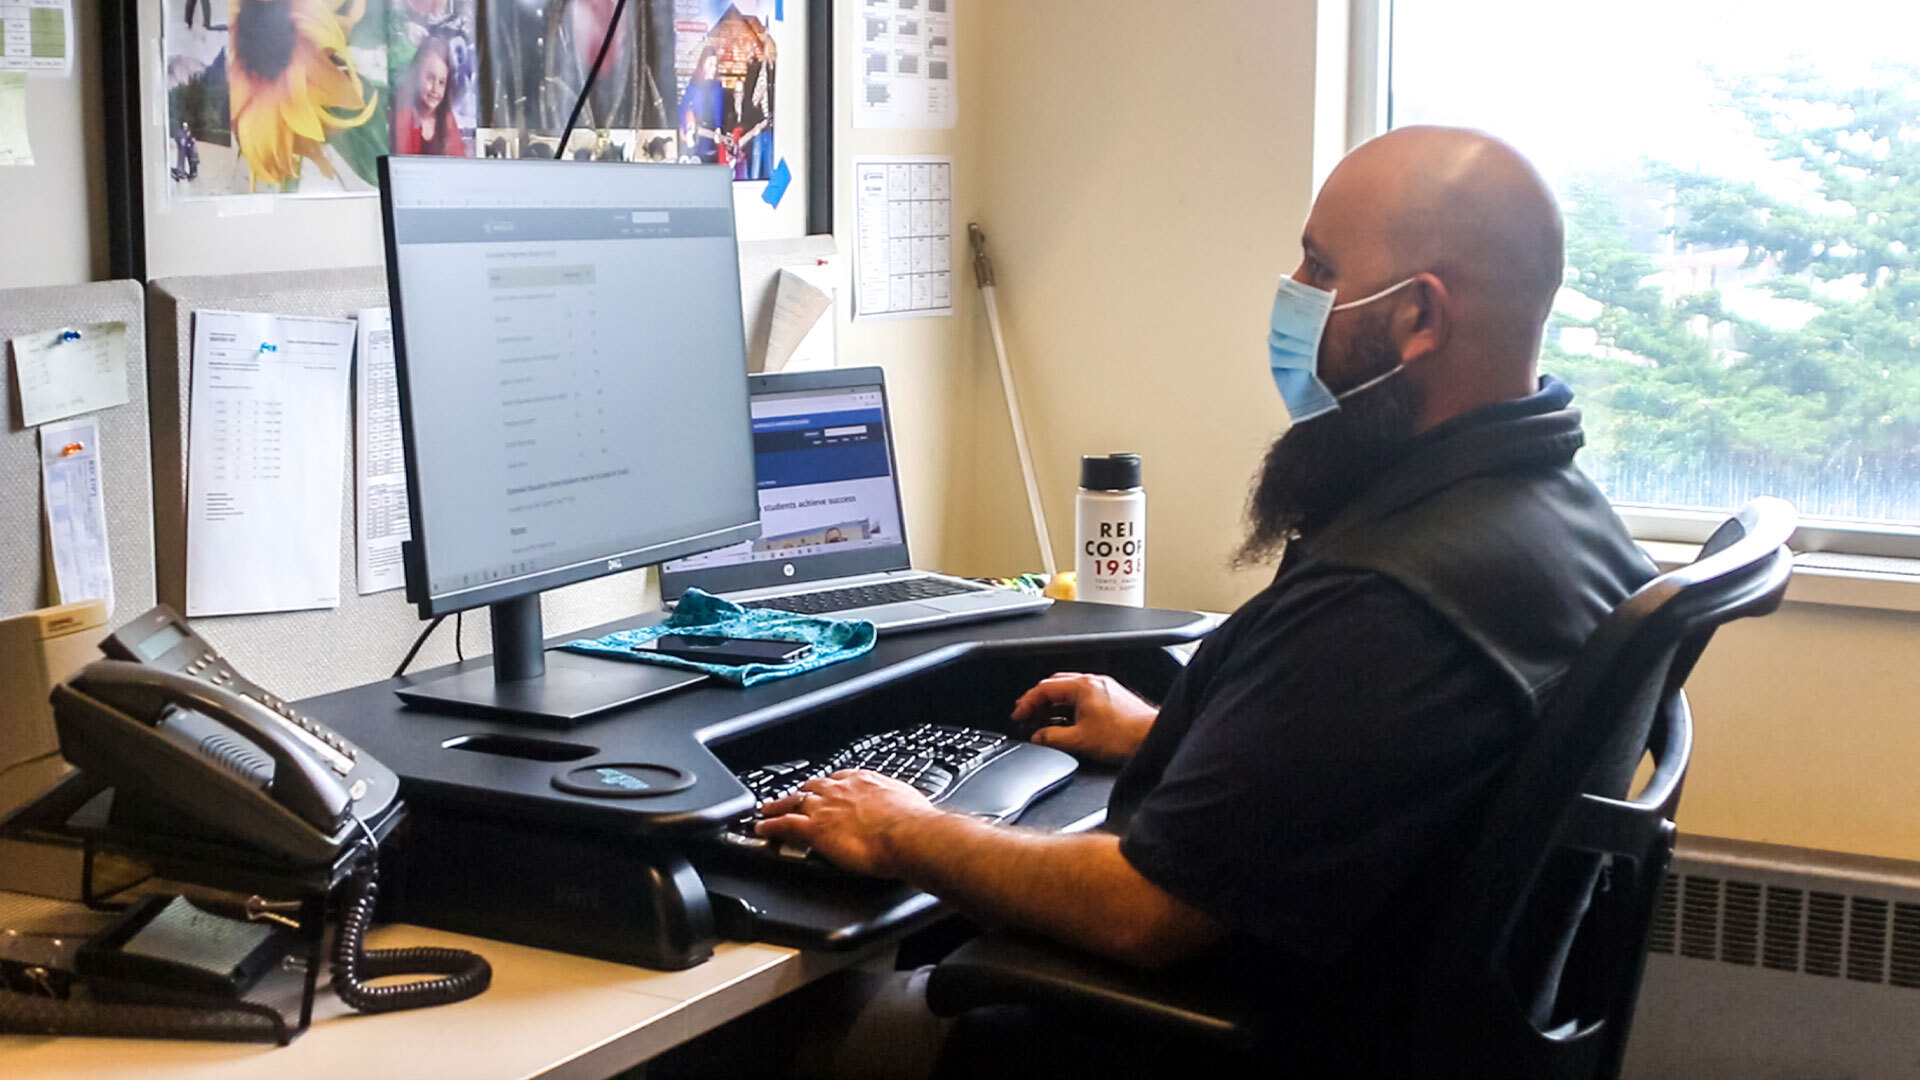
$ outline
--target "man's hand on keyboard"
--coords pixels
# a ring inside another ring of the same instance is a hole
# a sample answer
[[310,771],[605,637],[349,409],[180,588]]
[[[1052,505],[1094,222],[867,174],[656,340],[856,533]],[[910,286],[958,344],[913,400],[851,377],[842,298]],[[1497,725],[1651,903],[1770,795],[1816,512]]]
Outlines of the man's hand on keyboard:
[[866,770],[844,770],[827,777],[810,779],[795,793],[768,802],[760,808],[764,819],[756,824],[755,834],[780,843],[805,844],[845,871],[880,877],[897,877],[891,838],[896,828],[917,816],[941,813],[921,793],[906,783]]
[[1058,673],[1040,682],[1016,700],[1011,719],[1030,733],[1029,740],[1035,744],[1056,748],[1086,759],[1115,764],[1128,760],[1143,742],[1159,711],[1110,677],[1077,673]]

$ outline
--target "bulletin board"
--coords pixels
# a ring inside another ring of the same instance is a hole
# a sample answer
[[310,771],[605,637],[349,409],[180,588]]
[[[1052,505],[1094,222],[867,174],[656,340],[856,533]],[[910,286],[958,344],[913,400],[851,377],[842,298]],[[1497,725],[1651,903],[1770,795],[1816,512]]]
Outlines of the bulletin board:
[[[384,260],[375,164],[383,153],[423,153],[627,161],[704,161],[734,169],[737,226],[742,241],[793,239],[832,232],[832,0],[137,0],[102,13],[110,262],[114,276],[133,278],[364,266]],[[578,105],[579,117],[567,147],[558,146],[561,130]],[[586,71],[598,71],[582,102]]]

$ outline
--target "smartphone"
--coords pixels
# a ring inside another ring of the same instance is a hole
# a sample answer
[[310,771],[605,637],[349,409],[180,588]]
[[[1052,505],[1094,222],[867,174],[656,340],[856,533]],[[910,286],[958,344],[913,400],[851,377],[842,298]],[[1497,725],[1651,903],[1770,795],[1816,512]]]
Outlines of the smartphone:
[[654,651],[688,660],[719,665],[782,664],[795,662],[812,654],[812,646],[808,643],[782,640],[733,638],[721,636],[669,634],[655,639],[652,645]]

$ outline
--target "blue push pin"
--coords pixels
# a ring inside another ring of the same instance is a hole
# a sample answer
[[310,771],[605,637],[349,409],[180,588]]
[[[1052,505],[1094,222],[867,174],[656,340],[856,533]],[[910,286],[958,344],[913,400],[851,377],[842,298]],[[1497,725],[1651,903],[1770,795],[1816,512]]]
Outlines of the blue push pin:
[[262,343],[259,348],[259,353],[268,353],[277,352],[277,345],[270,343]]
[[68,343],[80,340],[83,337],[80,331],[72,329],[64,329],[59,336],[62,343]]

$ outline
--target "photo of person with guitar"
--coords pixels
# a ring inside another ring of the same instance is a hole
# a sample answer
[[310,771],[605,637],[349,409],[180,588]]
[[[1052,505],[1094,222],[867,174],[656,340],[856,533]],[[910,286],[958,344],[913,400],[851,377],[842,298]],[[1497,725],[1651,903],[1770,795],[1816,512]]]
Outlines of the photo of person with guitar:
[[679,135],[678,160],[727,165],[737,181],[766,181],[775,167],[775,81],[777,50],[772,34],[762,16],[743,14],[739,0],[702,0],[712,21],[684,20],[679,23],[683,57],[693,56],[691,65],[681,69],[682,89],[676,120]]
[[680,106],[681,159],[712,163],[720,162],[726,90],[719,78],[719,55],[710,43],[701,52],[694,68],[694,75],[682,95]]
[[734,85],[729,104],[729,117],[725,142],[726,158],[733,165],[735,181],[763,179],[769,174],[771,145],[770,70],[764,62],[754,61],[749,64],[747,74]]

